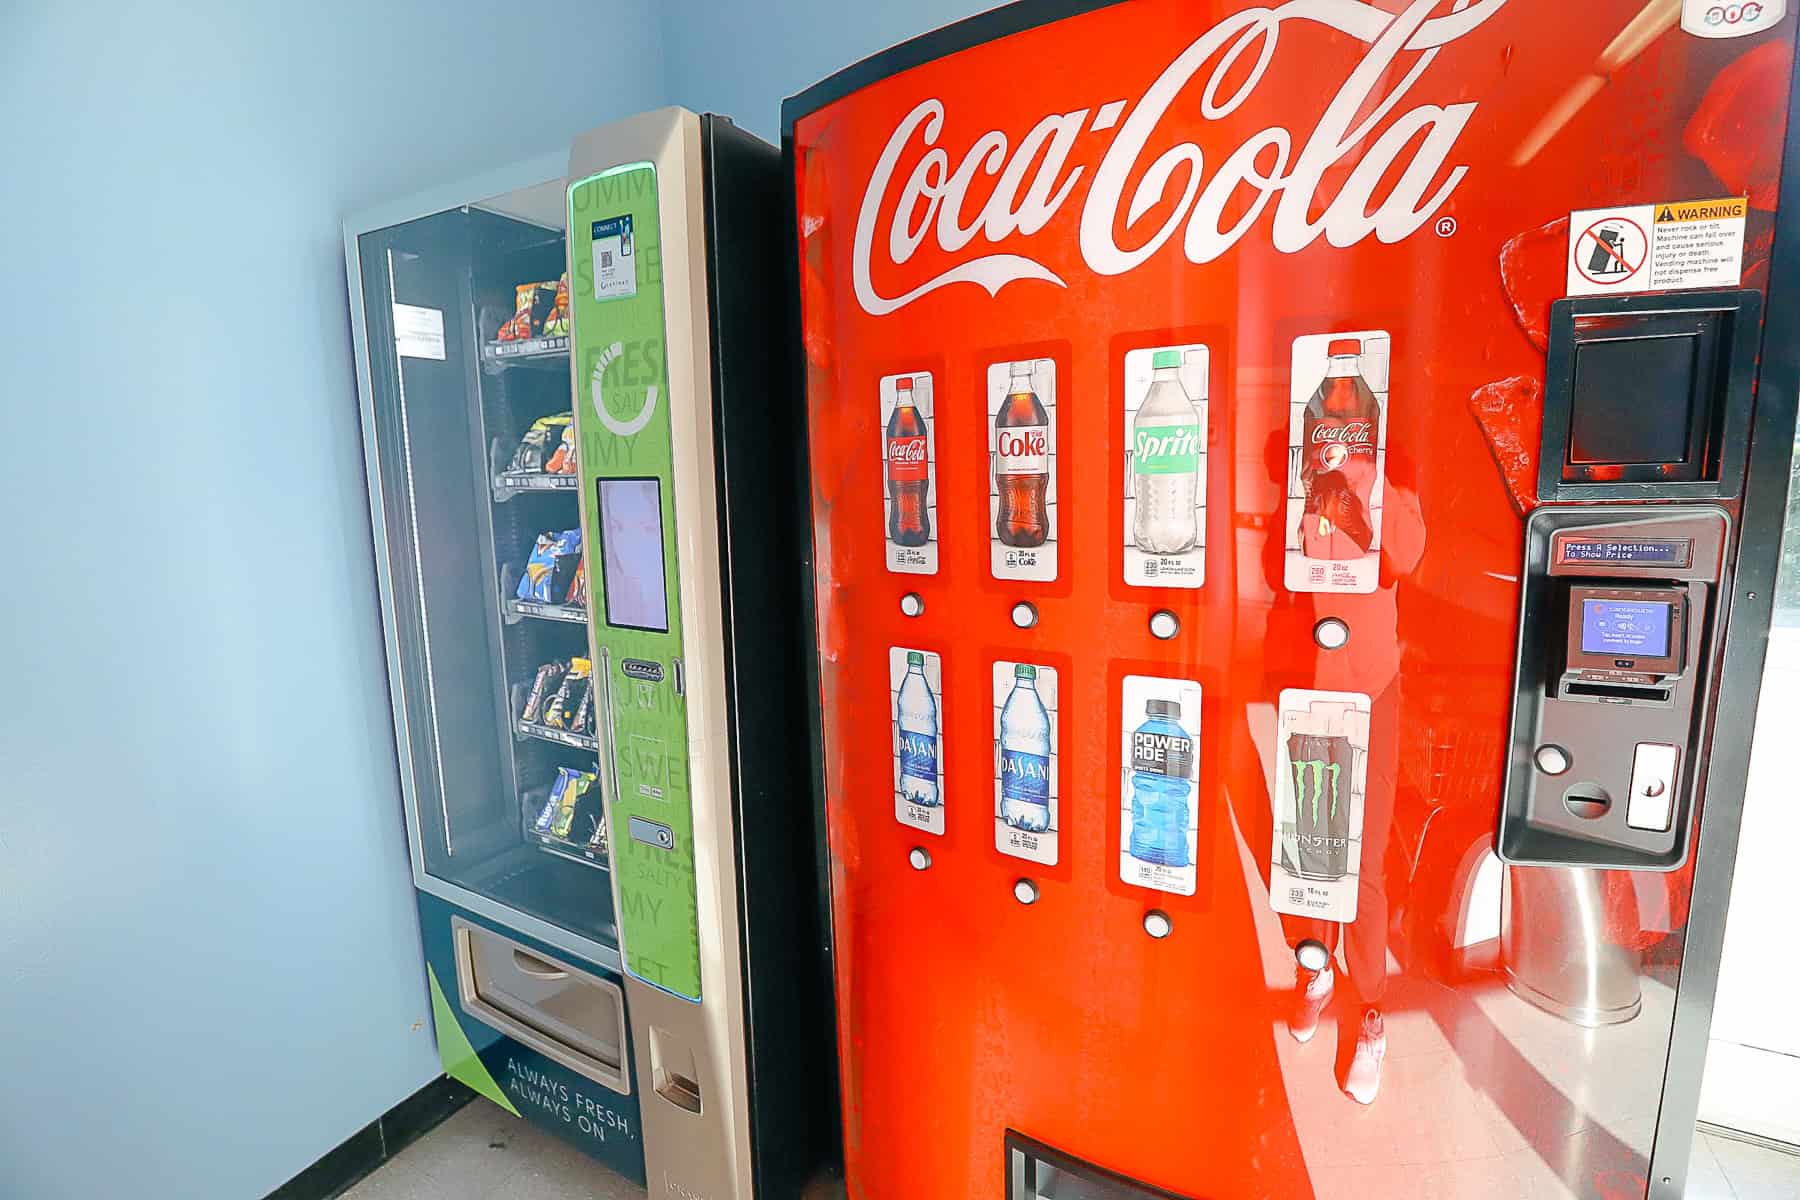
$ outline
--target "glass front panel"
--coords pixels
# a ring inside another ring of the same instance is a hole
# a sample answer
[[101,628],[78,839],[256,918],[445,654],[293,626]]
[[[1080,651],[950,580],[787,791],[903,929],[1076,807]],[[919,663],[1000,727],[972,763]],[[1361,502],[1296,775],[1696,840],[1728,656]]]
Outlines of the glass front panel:
[[405,735],[400,749],[411,771],[419,814],[415,836],[429,874],[588,937],[613,942],[608,845],[597,768],[597,710],[587,636],[588,570],[580,518],[571,403],[563,180],[550,182],[364,235],[360,247],[379,463]]
[[[1677,29],[1677,5],[1236,4],[1138,0],[1025,29],[889,75],[865,65],[854,90],[796,118],[792,138],[812,484],[823,752],[851,1192],[868,1198],[989,1195],[1008,1128],[1144,1186],[1187,1197],[1616,1197],[1675,1194],[1649,1177],[1690,917],[1692,805],[1675,828],[1643,833],[1658,807],[1600,776],[1686,791],[1706,750],[1683,730],[1630,761],[1510,744],[1517,668],[1553,689],[1581,612],[1517,656],[1528,523],[1577,510],[1539,502],[1539,461],[1554,303],[1567,296],[1766,284],[1782,124],[1732,116],[1785,110],[1791,22],[1709,40]],[[1615,530],[1600,562],[1557,563],[1562,578],[1623,591],[1677,578],[1700,630],[1667,662],[1677,608],[1628,595],[1589,623],[1610,672],[1563,697],[1598,728],[1659,713],[1717,668],[1702,618],[1727,540],[1730,487],[1698,507],[1670,556]],[[1511,776],[1554,798],[1564,847],[1661,840],[1631,868],[1503,865],[1494,846]],[[1685,454],[1686,411],[1633,403],[1620,418],[1674,424],[1582,448],[1584,480],[1615,481]],[[1677,216],[1706,210],[1733,257],[1702,284],[1676,273]],[[1653,243],[1668,271],[1638,278]],[[1740,196],[1715,208],[1657,203]]]

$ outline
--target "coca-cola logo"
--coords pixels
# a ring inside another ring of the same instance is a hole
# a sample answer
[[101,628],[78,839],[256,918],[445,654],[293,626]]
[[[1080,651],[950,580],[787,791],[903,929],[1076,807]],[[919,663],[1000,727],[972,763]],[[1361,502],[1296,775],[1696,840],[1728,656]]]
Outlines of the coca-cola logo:
[[1047,429],[1041,426],[998,430],[996,436],[997,451],[1003,458],[1043,456],[1047,454]]
[[926,440],[923,435],[890,439],[889,446],[889,461],[899,464],[924,464],[927,460]]
[[1365,421],[1355,421],[1338,424],[1321,423],[1313,429],[1311,439],[1314,444],[1329,443],[1338,443],[1353,446],[1372,444],[1373,436],[1372,423]]
[[[1212,261],[1235,245],[1272,206],[1269,240],[1283,254],[1301,250],[1323,235],[1333,247],[1351,246],[1372,234],[1382,243],[1398,242],[1428,223],[1466,176],[1467,166],[1445,166],[1477,103],[1423,104],[1393,114],[1443,46],[1479,27],[1507,0],[1478,0],[1444,16],[1430,16],[1445,0],[1415,0],[1396,16],[1360,0],[1289,0],[1281,5],[1231,14],[1191,43],[1133,104],[1123,99],[1046,115],[1016,141],[1001,129],[981,134],[955,161],[939,142],[947,114],[942,100],[923,99],[894,128],[863,191],[853,248],[853,288],[864,312],[884,316],[950,283],[975,283],[994,296],[1008,283],[1034,279],[1065,287],[1066,282],[1040,260],[1018,253],[978,253],[909,286],[905,269],[929,236],[945,256],[961,256],[977,238],[991,245],[1042,231],[1086,178],[1079,225],[1079,251],[1096,275],[1120,275],[1150,259],[1181,229],[1182,252],[1195,265]],[[1292,20],[1321,23],[1370,44],[1297,149],[1292,131],[1277,124],[1256,132],[1228,152],[1183,140],[1139,167],[1164,116],[1207,64],[1212,64],[1197,98],[1201,117],[1210,123],[1231,115],[1255,93],[1275,56],[1281,25]],[[1361,151],[1328,204],[1315,204],[1325,172]],[[1098,148],[1083,135],[1114,131],[1091,174],[1080,152]],[[878,287],[875,246],[884,240],[886,252]]]

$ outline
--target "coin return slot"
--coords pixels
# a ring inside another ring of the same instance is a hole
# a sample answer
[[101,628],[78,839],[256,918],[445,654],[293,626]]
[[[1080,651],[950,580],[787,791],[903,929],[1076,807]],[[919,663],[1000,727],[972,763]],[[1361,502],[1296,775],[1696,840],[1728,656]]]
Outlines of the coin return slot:
[[697,1114],[703,1111],[702,1095],[692,1051],[671,1034],[653,1025],[650,1030],[651,1053],[654,1091],[670,1103],[686,1111]]

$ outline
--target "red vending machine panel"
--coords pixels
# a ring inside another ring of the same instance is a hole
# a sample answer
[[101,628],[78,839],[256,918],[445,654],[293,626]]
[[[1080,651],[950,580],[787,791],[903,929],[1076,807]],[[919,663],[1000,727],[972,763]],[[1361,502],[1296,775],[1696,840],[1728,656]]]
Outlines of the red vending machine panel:
[[1733,594],[1733,572],[1775,553],[1746,502],[1752,437],[1791,438],[1791,402],[1752,412],[1792,67],[1794,20],[1774,3],[1291,0],[1278,5],[1132,0],[1114,5],[1016,4],[893,49],[788,101],[815,542],[821,733],[849,1193],[859,1198],[1678,1196],[1684,1179],[1712,964],[1683,960],[1701,913],[1690,904],[1707,810],[1741,801],[1741,766],[1706,771],[1722,693],[1753,694],[1761,653],[1731,658],[1732,637],[1767,609]]

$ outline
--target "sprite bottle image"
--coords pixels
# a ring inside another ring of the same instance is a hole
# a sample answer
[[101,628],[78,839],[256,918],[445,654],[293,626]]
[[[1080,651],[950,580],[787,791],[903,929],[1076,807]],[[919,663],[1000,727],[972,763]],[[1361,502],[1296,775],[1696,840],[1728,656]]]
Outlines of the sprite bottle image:
[[1199,537],[1196,509],[1199,483],[1200,416],[1179,379],[1181,351],[1157,350],[1152,357],[1153,378],[1144,401],[1135,414],[1132,431],[1133,494],[1135,498],[1133,540],[1138,549],[1152,554],[1177,555],[1192,549]]

